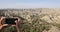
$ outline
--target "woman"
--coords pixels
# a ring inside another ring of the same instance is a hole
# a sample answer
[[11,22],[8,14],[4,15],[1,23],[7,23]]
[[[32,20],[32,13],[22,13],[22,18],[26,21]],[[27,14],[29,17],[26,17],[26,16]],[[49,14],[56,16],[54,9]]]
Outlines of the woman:
[[[8,24],[4,24],[4,19],[7,17],[1,17],[0,22],[0,32],[1,32],[4,27],[7,26],[8,26]],[[19,17],[18,20],[15,21],[16,25],[10,25],[12,26],[16,26],[17,32],[21,32],[21,28],[20,23],[21,25]]]

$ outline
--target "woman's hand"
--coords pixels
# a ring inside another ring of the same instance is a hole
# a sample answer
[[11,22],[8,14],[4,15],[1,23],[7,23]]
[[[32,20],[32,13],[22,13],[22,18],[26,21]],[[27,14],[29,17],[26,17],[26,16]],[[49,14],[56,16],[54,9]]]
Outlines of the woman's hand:
[[4,24],[4,19],[7,17],[1,17],[0,22],[0,32],[3,27],[8,25],[9,24]]
[[18,18],[19,19],[15,21],[17,30],[17,32],[21,32],[21,22],[19,21],[22,21]]

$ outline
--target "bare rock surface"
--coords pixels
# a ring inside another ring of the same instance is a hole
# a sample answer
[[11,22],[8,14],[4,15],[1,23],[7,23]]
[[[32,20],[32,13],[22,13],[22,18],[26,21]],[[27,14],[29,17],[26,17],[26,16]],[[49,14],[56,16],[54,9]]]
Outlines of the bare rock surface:
[[46,31],[45,29],[43,32],[60,32],[59,28],[54,26],[53,26],[49,29],[51,30]]

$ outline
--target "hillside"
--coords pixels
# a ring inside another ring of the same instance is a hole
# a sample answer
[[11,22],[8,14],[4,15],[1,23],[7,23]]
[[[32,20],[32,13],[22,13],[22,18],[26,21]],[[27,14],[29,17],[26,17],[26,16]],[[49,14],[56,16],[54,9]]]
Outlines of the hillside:
[[[35,9],[0,9],[0,16],[5,15],[3,16],[10,17],[14,17],[15,16],[24,18],[26,20],[22,20],[21,22],[21,26],[22,32],[60,32],[60,9],[58,8],[37,8]],[[4,30],[7,31],[7,29]],[[9,29],[10,29],[10,28],[9,27]]]

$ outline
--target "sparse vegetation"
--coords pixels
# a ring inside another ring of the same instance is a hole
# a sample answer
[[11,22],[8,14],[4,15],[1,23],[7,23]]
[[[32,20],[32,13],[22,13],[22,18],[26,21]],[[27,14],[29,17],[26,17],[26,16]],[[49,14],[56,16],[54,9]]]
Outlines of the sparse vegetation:
[[[22,32],[38,32],[49,31],[52,26],[56,26],[57,28],[59,26],[60,27],[58,24],[57,26],[56,19],[54,17],[58,15],[59,17],[59,14],[55,15],[56,14],[52,14],[49,12],[47,12],[47,13],[43,11],[42,13],[42,11],[43,9],[41,9],[37,12],[36,8],[35,10],[33,9],[31,9],[31,11],[28,9],[24,9],[24,10],[23,9],[19,10],[18,8],[17,12],[15,9],[15,12],[13,8],[12,11],[8,9],[2,13],[2,10],[0,14],[3,15],[5,15],[7,17],[11,17],[16,16],[24,18],[26,20],[22,20],[21,22],[21,26]],[[10,26],[7,26],[7,29],[6,27],[1,31],[4,32],[8,32],[6,31],[10,32],[17,31],[15,26],[14,28]],[[44,9],[46,12],[47,9]],[[21,10],[22,10],[23,10],[22,12]],[[39,12],[40,10],[41,12]],[[49,22],[50,20],[51,22]],[[48,10],[49,10],[50,9],[48,9]],[[9,10],[9,11],[8,12],[8,10]],[[33,12],[33,10],[34,10],[34,11]],[[52,20],[53,20],[54,21],[52,21]],[[56,25],[54,25],[54,24],[55,24]],[[50,14],[49,14],[49,13],[50,13]]]

